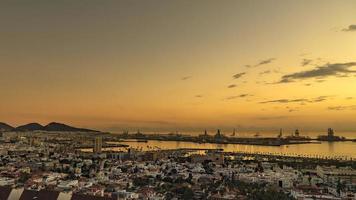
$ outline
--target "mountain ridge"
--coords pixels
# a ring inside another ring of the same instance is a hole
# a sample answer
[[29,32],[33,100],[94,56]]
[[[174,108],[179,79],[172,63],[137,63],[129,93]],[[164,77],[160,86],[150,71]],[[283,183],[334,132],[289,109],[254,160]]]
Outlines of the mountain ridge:
[[52,122],[43,127],[45,131],[65,131],[72,132],[100,132],[100,131],[88,129],[82,128],[73,127],[62,123],[54,122]]
[[0,131],[15,131],[19,132],[32,131],[39,131],[58,132],[100,132],[100,131],[83,128],[79,128],[67,125],[67,124],[55,122],[52,122],[44,126],[38,123],[36,123],[34,122],[23,125],[21,125],[17,127],[13,127],[5,123],[1,122],[0,123]]
[[1,122],[0,123],[0,131],[10,131],[14,129],[15,128],[5,123]]
[[42,130],[43,128],[43,126],[41,124],[37,123],[30,123],[28,124],[22,125],[15,128],[14,127],[14,131],[24,132],[25,131],[29,131]]

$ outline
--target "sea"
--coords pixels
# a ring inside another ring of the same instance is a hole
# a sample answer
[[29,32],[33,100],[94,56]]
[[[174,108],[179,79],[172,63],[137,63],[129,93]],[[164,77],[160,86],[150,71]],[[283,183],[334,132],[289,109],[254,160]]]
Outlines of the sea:
[[[352,159],[356,159],[356,142],[349,141],[339,142],[324,142],[308,144],[298,144],[278,146],[245,145],[237,144],[222,144],[200,143],[187,142],[169,141],[159,141],[151,140],[146,143],[142,142],[119,142],[122,144],[126,144],[133,148],[144,151],[150,150],[171,149],[189,148],[204,149],[222,149],[227,152],[235,152],[258,153],[280,155],[297,156],[310,157],[325,158]],[[235,137],[276,137],[279,133],[279,131],[266,131],[262,132],[250,131],[236,132]],[[300,132],[300,135],[315,138],[320,135],[326,135],[326,132],[314,131],[316,132]],[[336,132],[335,135],[345,137],[349,139],[356,139],[356,132]],[[204,132],[178,132],[179,134],[196,135],[202,134]],[[283,132],[283,136],[287,136],[293,134],[293,132]],[[233,132],[223,132],[224,135],[231,136]],[[120,148],[112,148],[109,150],[123,150]],[[212,135],[216,133],[213,132],[207,132]]]

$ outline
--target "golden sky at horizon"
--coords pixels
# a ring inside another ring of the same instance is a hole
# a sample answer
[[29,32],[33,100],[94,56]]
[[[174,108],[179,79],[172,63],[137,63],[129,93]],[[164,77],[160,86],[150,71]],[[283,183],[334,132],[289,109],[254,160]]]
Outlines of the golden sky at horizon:
[[330,126],[342,130],[356,130],[356,1],[346,0],[284,1],[280,0],[224,1],[202,0],[190,1],[186,0],[168,1],[161,0],[143,1],[60,1],[56,2],[40,1],[9,1],[0,3],[0,100],[0,121],[15,125],[36,121],[44,124],[53,121],[57,121],[85,127],[116,131],[126,128],[160,130],[212,128],[273,129],[279,128],[324,129]]

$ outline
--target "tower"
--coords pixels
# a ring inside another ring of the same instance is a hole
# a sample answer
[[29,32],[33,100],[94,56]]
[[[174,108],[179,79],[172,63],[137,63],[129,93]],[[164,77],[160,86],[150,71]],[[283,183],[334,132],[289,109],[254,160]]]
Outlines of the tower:
[[214,137],[216,139],[223,139],[224,137],[224,136],[221,132],[219,128],[217,131],[217,132]]
[[295,131],[295,136],[298,137],[299,137],[299,130],[297,128]]
[[332,128],[328,128],[328,136],[329,138],[333,138],[334,136],[334,132]]
[[35,140],[33,136],[30,136],[29,140],[29,144],[31,147],[34,146],[35,142]]
[[101,153],[102,151],[102,137],[99,136],[95,138],[94,149],[94,153]]
[[234,127],[233,132],[231,136],[233,137],[236,136],[236,129]]
[[280,134],[279,132],[278,138],[281,138],[283,133],[281,128],[280,130]]

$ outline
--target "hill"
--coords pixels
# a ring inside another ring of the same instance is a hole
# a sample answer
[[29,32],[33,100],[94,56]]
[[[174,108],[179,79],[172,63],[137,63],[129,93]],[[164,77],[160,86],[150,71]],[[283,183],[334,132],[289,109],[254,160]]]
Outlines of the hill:
[[45,126],[43,130],[48,131],[57,131],[62,132],[60,131],[71,132],[99,132],[99,131],[87,129],[82,128],[78,128],[70,126],[65,124],[54,122],[52,122]]
[[30,124],[23,125],[16,128],[15,127],[15,131],[31,131],[44,130],[44,128],[41,124],[35,123],[28,123]]
[[52,122],[45,126],[40,125],[42,124],[36,123],[31,123],[19,126],[15,128],[5,123],[0,122],[0,131],[15,131],[19,132],[32,131],[39,131],[58,132],[101,132],[99,131],[89,129],[73,127],[62,123]]
[[0,131],[11,131],[15,128],[5,123],[0,122]]

